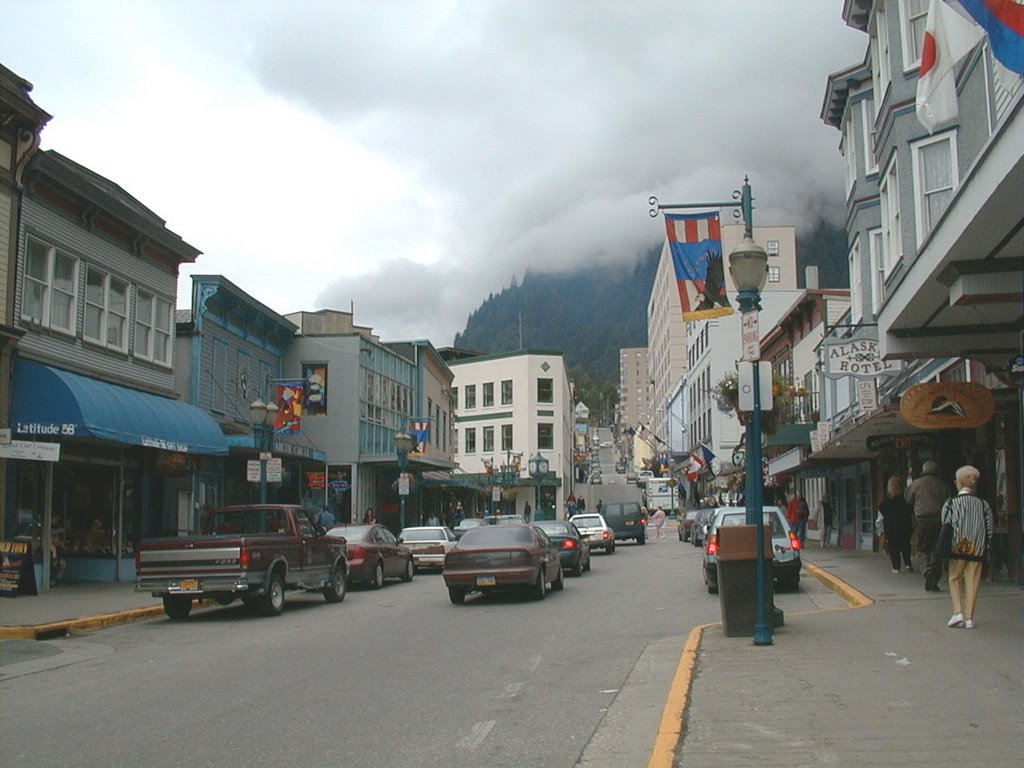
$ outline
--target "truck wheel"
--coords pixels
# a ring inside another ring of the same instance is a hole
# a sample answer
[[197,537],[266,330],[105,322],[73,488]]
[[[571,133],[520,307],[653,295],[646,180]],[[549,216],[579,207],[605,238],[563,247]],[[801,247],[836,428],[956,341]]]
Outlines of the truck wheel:
[[533,599],[538,601],[545,600],[547,584],[546,579],[546,575],[543,567],[538,573],[536,580],[530,591],[530,594]]
[[369,585],[373,589],[377,590],[382,588],[384,581],[383,563],[377,562],[374,567],[373,573]]
[[339,564],[334,570],[323,589],[323,593],[325,598],[328,603],[337,603],[343,601],[346,595],[346,581],[344,572],[342,567]]
[[465,604],[466,594],[462,589],[455,587],[449,587],[448,590],[451,603],[457,605]]
[[413,559],[409,558],[406,564],[405,570],[403,576],[401,577],[401,581],[406,582],[410,582],[413,578],[415,571],[415,567]]
[[188,617],[191,611],[194,599],[190,596],[176,595],[165,595],[162,600],[165,612],[171,621],[183,621]]
[[282,613],[285,601],[284,586],[283,578],[279,572],[274,572],[271,577],[266,594],[262,596],[259,606],[261,614],[265,616],[277,616]]

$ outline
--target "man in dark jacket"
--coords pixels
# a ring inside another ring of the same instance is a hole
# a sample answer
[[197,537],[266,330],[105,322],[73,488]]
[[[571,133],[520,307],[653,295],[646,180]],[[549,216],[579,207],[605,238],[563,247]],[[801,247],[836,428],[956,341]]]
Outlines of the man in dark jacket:
[[924,461],[921,476],[912,482],[905,492],[905,500],[914,508],[914,528],[912,536],[912,548],[914,556],[918,559],[918,567],[922,572],[931,566],[935,546],[941,526],[940,514],[943,504],[951,495],[949,486],[939,477],[939,465],[934,461]]

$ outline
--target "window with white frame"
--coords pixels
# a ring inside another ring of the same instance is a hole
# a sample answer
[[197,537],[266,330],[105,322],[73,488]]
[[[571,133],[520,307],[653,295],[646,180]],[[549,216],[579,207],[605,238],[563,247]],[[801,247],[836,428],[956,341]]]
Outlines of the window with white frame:
[[919,66],[921,57],[928,12],[929,0],[900,0],[900,9],[904,70],[909,70]]
[[501,425],[501,451],[511,451],[513,447],[513,427],[510,423],[505,425]]
[[888,20],[884,2],[880,1],[875,3],[875,12],[874,25],[870,32],[870,49],[871,55],[873,84],[875,96],[880,103],[884,100],[891,81],[891,69],[889,35],[887,26]]
[[494,452],[494,426],[486,426],[482,428],[483,442],[482,450],[487,453]]
[[844,124],[841,150],[845,160],[846,182],[847,195],[851,192],[857,180],[858,170],[856,146],[855,115],[855,105],[850,104]]
[[85,309],[83,331],[83,338],[91,342],[117,350],[127,350],[128,300],[128,284],[108,273],[89,264],[86,268]]
[[780,242],[777,240],[768,240],[766,243],[766,251],[769,257],[778,257],[780,254]]
[[768,283],[775,283],[780,282],[781,278],[781,272],[780,267],[776,266],[768,266]]
[[848,266],[850,290],[850,312],[851,322],[855,324],[860,322],[863,316],[862,303],[862,280],[860,248],[860,239],[857,235],[848,253]]
[[483,407],[494,407],[494,382],[487,382],[482,384],[482,391]]
[[513,380],[501,380],[501,405],[511,405],[513,402]]
[[882,276],[887,278],[902,258],[902,239],[897,161],[897,155],[894,153],[887,169],[883,175],[879,188],[882,219]]
[[884,295],[884,276],[882,270],[882,228],[876,228],[868,231],[869,256],[870,264],[870,304],[873,316],[877,318],[881,308],[882,299]]
[[41,240],[27,237],[21,316],[24,320],[36,323],[44,327],[70,334],[75,334],[77,318],[78,259]]
[[464,431],[464,452],[467,454],[472,454],[476,452],[476,429],[467,427]]
[[865,99],[861,102],[862,134],[864,138],[864,148],[862,153],[864,160],[864,169],[865,175],[870,175],[878,172],[878,165],[874,147],[876,134],[875,127],[876,114],[875,109],[875,103],[873,99]]
[[173,305],[169,300],[140,289],[136,295],[136,307],[134,353],[136,357],[170,367],[172,351]]
[[554,428],[552,423],[537,423],[537,441],[539,450],[554,450]]
[[949,132],[936,137],[929,137],[911,145],[913,161],[915,198],[917,210],[917,236],[919,244],[931,230],[948,206],[958,181],[955,132]]

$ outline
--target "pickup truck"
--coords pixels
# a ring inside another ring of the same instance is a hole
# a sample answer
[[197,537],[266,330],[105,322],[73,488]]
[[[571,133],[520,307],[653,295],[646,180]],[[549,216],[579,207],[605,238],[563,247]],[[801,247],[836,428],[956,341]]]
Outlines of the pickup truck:
[[278,616],[283,610],[286,590],[321,591],[328,603],[341,602],[346,594],[347,567],[345,539],[328,537],[311,512],[299,505],[232,505],[213,510],[205,521],[202,535],[145,539],[139,542],[135,552],[136,580],[134,590],[162,598],[164,610],[171,620],[181,621],[189,616],[195,599],[211,599],[223,605],[230,604],[236,597],[266,616]]

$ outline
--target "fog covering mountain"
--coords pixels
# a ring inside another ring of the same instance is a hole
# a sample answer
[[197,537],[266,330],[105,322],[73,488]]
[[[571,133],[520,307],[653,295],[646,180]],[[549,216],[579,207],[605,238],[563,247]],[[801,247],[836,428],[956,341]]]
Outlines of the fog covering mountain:
[[[604,267],[552,274],[530,271],[497,294],[491,294],[469,317],[464,331],[456,335],[453,346],[488,353],[541,349],[562,351],[573,378],[591,410],[599,407],[602,392],[611,404],[618,381],[618,357],[620,348],[646,346],[646,307],[660,254],[660,247],[639,255],[633,263],[612,268]],[[797,235],[798,285],[804,287],[804,266],[818,265],[820,288],[849,288],[846,237],[843,229],[820,217],[811,230]]]

